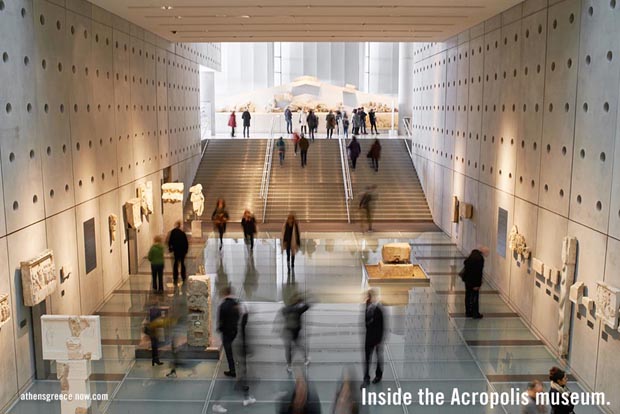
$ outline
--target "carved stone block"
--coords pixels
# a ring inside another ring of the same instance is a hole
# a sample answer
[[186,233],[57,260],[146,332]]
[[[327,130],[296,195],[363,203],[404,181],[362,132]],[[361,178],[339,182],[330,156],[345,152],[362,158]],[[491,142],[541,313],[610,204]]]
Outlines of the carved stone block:
[[142,225],[141,202],[140,198],[132,198],[126,202],[124,207],[127,221],[127,224],[131,227],[129,228],[138,229]]
[[187,341],[188,345],[195,346],[205,347],[209,345],[209,325],[207,319],[207,313],[195,312],[188,315],[187,322],[188,320]]
[[457,196],[453,196],[452,215],[452,222],[454,223],[458,223],[459,221],[459,201]]
[[110,214],[108,218],[110,244],[116,240],[116,235],[117,229],[118,219],[117,215],[113,214]]
[[459,202],[459,214],[461,218],[470,219],[473,217],[473,208],[472,204],[467,203],[463,202]]
[[523,259],[529,259],[531,253],[526,243],[524,236],[518,232],[518,229],[516,225],[514,225],[511,230],[509,236],[509,249]]
[[27,306],[34,306],[44,300],[48,296],[55,291],[58,284],[58,278],[55,267],[53,253],[51,250],[47,250],[36,257],[21,263],[21,274],[24,304]]
[[587,297],[583,297],[581,301],[581,304],[586,307],[586,308],[588,311],[592,311],[594,309],[595,301],[593,298]]
[[555,285],[559,285],[561,280],[561,274],[559,270],[554,268],[550,266],[544,266],[545,277],[551,284]]
[[191,275],[188,280],[188,284],[187,295],[190,296],[194,296],[194,295],[210,297],[210,277],[206,275]]
[[379,270],[381,273],[382,277],[388,278],[392,278],[409,277],[413,274],[414,270],[414,264],[387,264],[381,261],[379,264]]
[[382,248],[382,256],[383,262],[388,263],[410,263],[411,247],[408,243],[387,243]]
[[100,317],[91,315],[85,316],[59,315],[43,315],[41,319],[42,347],[43,359],[50,360],[97,360],[102,358],[100,321]]
[[573,237],[566,237],[563,239],[562,250],[562,261],[564,265],[572,265],[576,264],[577,252],[577,239]]
[[543,262],[539,259],[535,258],[532,258],[531,265],[532,270],[536,273],[542,275],[544,275],[544,266]]
[[569,300],[577,305],[581,304],[585,287],[584,282],[577,282],[571,286],[569,296]]
[[153,188],[152,183],[153,182],[149,181],[144,183],[139,184],[137,188],[137,196],[140,200],[141,213],[146,216],[152,214],[154,210],[153,203]]
[[618,322],[620,303],[620,289],[609,285],[603,282],[597,282],[596,297],[595,296],[596,304],[596,316],[602,319],[603,323],[614,329],[618,328]]
[[183,201],[184,183],[166,183],[162,185],[162,200],[166,203],[178,203],[176,202],[182,203]]
[[0,327],[10,320],[11,316],[11,310],[9,300],[9,295],[7,294],[1,294],[0,297]]

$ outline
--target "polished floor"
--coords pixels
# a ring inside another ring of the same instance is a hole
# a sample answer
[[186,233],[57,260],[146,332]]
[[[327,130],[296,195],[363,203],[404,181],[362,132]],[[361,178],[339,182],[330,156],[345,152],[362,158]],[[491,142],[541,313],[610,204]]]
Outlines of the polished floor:
[[[203,251],[195,252],[198,261],[204,261],[208,273],[213,275],[213,290],[230,283],[249,306],[252,355],[249,360],[250,393],[257,399],[256,404],[244,407],[242,393],[236,390],[235,381],[224,377],[225,361],[186,361],[176,379],[165,378],[170,366],[151,367],[150,361],[133,359],[134,349],[140,340],[150,281],[146,265],[140,274],[132,276],[101,308],[104,360],[93,362],[92,393],[109,393],[110,401],[93,403],[93,412],[114,414],[211,413],[214,403],[226,407],[229,413],[276,413],[276,405],[281,393],[289,389],[292,377],[285,370],[284,347],[274,327],[276,313],[292,290],[302,291],[313,306],[306,315],[307,347],[312,363],[305,369],[298,354],[295,367],[305,370],[317,393],[325,413],[331,413],[336,390],[345,370],[353,370],[358,380],[362,378],[362,292],[366,287],[362,265],[379,261],[382,244],[396,241],[411,243],[415,258],[430,275],[431,287],[399,292],[382,291],[389,319],[389,333],[385,348],[385,371],[382,383],[368,387],[370,391],[402,388],[413,393],[422,388],[451,393],[455,387],[463,391],[506,391],[513,387],[523,389],[530,378],[544,379],[551,366],[560,364],[542,343],[491,287],[484,285],[481,297],[482,320],[465,319],[463,312],[463,286],[457,275],[463,259],[455,245],[442,233],[347,233],[302,233],[304,250],[298,254],[294,273],[288,274],[275,234],[261,233],[252,260],[238,234],[230,233],[220,254],[214,239],[210,239]],[[421,406],[417,400],[410,406],[363,407],[363,413],[520,413],[520,407],[454,406]],[[8,412],[14,414],[60,413],[60,404],[19,401]],[[35,381],[29,392],[60,392],[59,381]],[[601,413],[596,407],[580,407],[578,413]],[[581,388],[577,382],[570,382],[569,387],[576,392]]]

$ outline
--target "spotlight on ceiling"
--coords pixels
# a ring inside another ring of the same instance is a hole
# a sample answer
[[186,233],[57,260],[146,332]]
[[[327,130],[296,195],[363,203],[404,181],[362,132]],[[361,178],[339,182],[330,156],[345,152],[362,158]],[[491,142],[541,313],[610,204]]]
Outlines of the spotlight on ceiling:
[[246,19],[248,19],[251,17],[248,15],[243,15],[239,17]]
[[168,10],[172,10],[173,8],[173,6],[167,5],[163,5],[165,6],[161,6],[161,9],[166,11]]

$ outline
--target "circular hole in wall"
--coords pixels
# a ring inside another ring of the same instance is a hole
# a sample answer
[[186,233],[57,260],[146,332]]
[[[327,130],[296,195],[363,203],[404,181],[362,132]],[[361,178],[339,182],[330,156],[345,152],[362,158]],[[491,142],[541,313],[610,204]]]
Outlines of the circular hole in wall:
[[610,7],[611,9],[615,9],[616,5],[616,0],[610,0]]
[[599,158],[601,162],[605,162],[606,158],[606,154],[603,152],[601,152]]
[[519,182],[522,183],[523,183],[523,176],[520,176],[519,178]]
[[537,148],[537,142],[534,142],[533,145],[533,150],[536,150]]
[[79,180],[78,185],[80,187],[82,187],[83,183],[82,184],[82,180]]
[[30,150],[29,155],[31,159],[34,159],[35,155],[35,151],[34,150]]
[[553,112],[553,105],[551,102],[549,105],[549,112]]
[[65,192],[68,192],[70,187],[69,186],[67,183],[65,186]]
[[569,22],[572,24],[574,21],[574,15],[572,12],[569,17]]
[[55,194],[54,190],[52,188],[49,193],[51,199],[52,198],[53,198]]
[[36,195],[34,195],[32,200],[34,205],[35,204],[38,202],[38,196]]
[[606,55],[606,57],[608,61],[612,61],[613,57],[613,55],[612,51],[608,51]]
[[566,146],[563,146],[561,152],[563,153],[561,154],[565,156],[567,152],[567,150]]
[[51,156],[52,150],[50,146],[48,146],[46,150],[47,155],[50,156]]
[[586,101],[583,105],[583,108],[584,112],[588,112],[588,104]]
[[58,19],[56,23],[57,30],[61,30],[61,23]]
[[596,209],[599,211],[603,210],[602,209],[602,205],[601,201],[597,201],[596,205]]
[[44,15],[41,14],[39,20],[41,25],[44,25],[45,23],[45,19]]
[[42,61],[42,68],[45,70],[47,66],[46,60],[44,58]]
[[567,61],[567,67],[570,68],[572,67],[572,60],[570,57]]
[[9,56],[7,52],[4,52],[2,56],[3,63],[4,61],[5,63],[9,60]]
[[92,184],[93,182],[94,184],[94,176],[91,176],[90,180]]
[[549,185],[545,184],[544,187],[545,192],[548,192],[549,187],[547,186]]
[[559,193],[560,197],[563,197],[564,196],[564,192],[563,189],[560,189]]
[[586,154],[585,149],[581,149],[580,152],[580,156],[583,160],[584,159]]
[[552,24],[553,29],[556,29],[557,27],[557,20],[554,19],[553,23]]
[[29,58],[30,57],[26,56],[24,58],[24,65],[27,66],[28,66],[29,62]]
[[549,152],[550,154],[551,148],[550,143],[549,145],[548,143],[546,149],[548,154]]
[[581,204],[582,200],[582,199],[581,195],[577,195],[577,198],[576,199],[578,204]]
[[9,161],[12,162],[15,160],[15,154],[11,152],[9,156]]
[[534,188],[535,186],[535,181],[533,180],[531,180],[531,187]]
[[585,59],[586,64],[589,65],[591,63],[591,59],[590,55],[587,55]]
[[588,9],[588,14],[589,16],[593,16],[593,13],[594,11],[592,6],[591,5]]
[[565,103],[564,110],[565,108],[565,112],[568,112],[570,110],[570,106],[569,103]]
[[609,103],[607,102],[605,102],[603,106],[603,108],[605,112],[609,112]]
[[62,148],[62,152],[65,153],[66,153],[66,144],[63,144]]
[[551,65],[551,71],[554,71],[555,69],[555,62],[552,62]]
[[101,179],[104,180],[105,180],[105,175],[103,172],[101,175]]
[[12,207],[14,211],[18,210],[19,206],[19,205],[18,201],[14,201]]
[[12,105],[9,103],[7,103],[5,107],[5,110],[7,114],[11,113],[12,109]]
[[73,25],[70,27],[70,31],[72,35],[75,34],[75,29]]

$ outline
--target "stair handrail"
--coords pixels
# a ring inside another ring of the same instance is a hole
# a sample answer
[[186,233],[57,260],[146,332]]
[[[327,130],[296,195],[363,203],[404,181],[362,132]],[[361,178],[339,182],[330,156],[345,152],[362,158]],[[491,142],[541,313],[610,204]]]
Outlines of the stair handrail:
[[275,138],[270,138],[267,143],[268,148],[267,151],[265,183],[264,182],[263,200],[262,223],[265,223],[267,205],[269,188],[271,168],[273,155],[273,149],[275,145]]
[[[345,138],[339,134],[338,139],[341,164],[343,178],[344,194],[347,213],[347,220],[349,224],[351,222],[350,213],[350,204],[353,199],[353,195],[349,164]],[[341,119],[338,123],[342,124]],[[342,125],[339,126],[342,128]]]
[[[407,138],[403,139],[406,148],[411,160],[412,164],[414,164],[413,143],[413,130],[411,121],[411,117],[403,117],[403,126],[404,126]],[[408,139],[411,139],[411,143],[408,142]],[[414,167],[415,169],[415,164]]]

